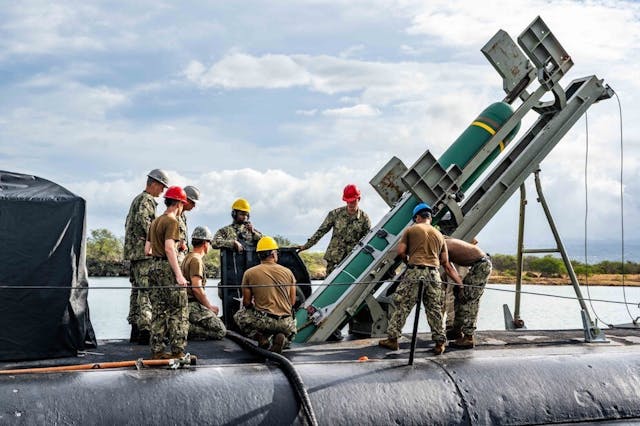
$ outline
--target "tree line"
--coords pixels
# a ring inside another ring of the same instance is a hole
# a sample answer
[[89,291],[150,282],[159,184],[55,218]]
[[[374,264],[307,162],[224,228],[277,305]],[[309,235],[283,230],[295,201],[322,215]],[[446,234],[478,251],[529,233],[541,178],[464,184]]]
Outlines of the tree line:
[[[129,276],[129,262],[124,260],[123,252],[124,244],[124,237],[119,237],[106,229],[91,230],[87,239],[86,250],[86,260],[89,276]],[[325,267],[323,261],[323,253],[311,252],[301,252],[300,256],[307,267],[312,279],[323,279],[325,274]],[[204,259],[208,278],[220,278],[220,254],[218,249],[211,249]],[[288,247],[296,245],[287,238],[277,235],[274,238],[281,247]]]
[[[86,252],[86,260],[89,276],[129,276],[129,265],[123,258],[124,237],[118,237],[106,229],[90,230],[90,235],[87,239]],[[580,275],[605,274],[640,274],[640,263],[626,261],[623,268],[623,262],[606,260],[595,264],[588,264],[575,260],[570,260],[575,272]],[[543,257],[527,256],[523,257],[523,271],[532,272],[544,277],[551,277],[560,276],[567,273],[565,266],[561,259],[547,255]],[[325,269],[323,261],[323,253],[306,251],[299,254],[310,273],[312,279],[320,279],[324,277]],[[517,256],[513,255],[496,254],[491,257],[494,270],[506,275],[516,275]],[[209,278],[219,278],[220,270],[219,250],[212,249],[204,259]],[[283,237],[276,234],[275,239],[281,247],[288,247],[298,245]]]

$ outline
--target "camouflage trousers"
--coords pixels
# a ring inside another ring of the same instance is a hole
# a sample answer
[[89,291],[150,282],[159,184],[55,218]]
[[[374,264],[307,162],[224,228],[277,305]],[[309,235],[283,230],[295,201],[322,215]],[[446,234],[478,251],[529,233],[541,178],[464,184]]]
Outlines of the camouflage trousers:
[[138,288],[132,288],[130,295],[129,312],[127,319],[129,324],[136,324],[140,330],[150,330],[152,311],[148,288],[149,286],[149,274],[153,263],[153,259],[140,259],[142,260],[131,261],[130,268],[130,282],[132,286]]
[[425,269],[407,269],[402,280],[392,297],[394,309],[389,322],[387,333],[390,338],[399,338],[402,333],[402,329],[411,310],[416,306],[418,297],[419,281],[422,280],[424,284],[424,291],[423,304],[426,314],[427,320],[432,332],[432,339],[437,342],[446,341],[443,326],[443,320],[442,309],[444,296],[442,288],[440,275],[437,269],[433,268]]
[[326,266],[326,275],[328,276],[335,268],[338,264],[339,262],[326,261],[327,265]]
[[152,260],[153,266],[150,272],[150,297],[152,305],[151,337],[150,341],[152,353],[158,353],[163,352],[165,346],[164,342],[166,338],[173,353],[185,352],[189,324],[188,319],[188,300],[186,288],[182,288],[177,285],[174,274],[167,260]]
[[270,317],[263,313],[254,309],[248,309],[242,308],[234,314],[234,319],[243,334],[250,338],[255,339],[256,333],[259,333],[266,337],[279,333],[283,333],[290,342],[295,335],[297,330],[295,321],[293,316],[278,319]]
[[455,306],[454,329],[460,330],[466,335],[472,336],[475,332],[478,314],[480,299],[484,291],[488,278],[491,274],[492,266],[491,262],[487,257],[483,260],[476,263],[471,266],[463,281],[464,286],[456,293],[455,302]]
[[220,318],[214,313],[196,300],[188,302],[189,316],[188,340],[221,340],[226,334],[226,328]]

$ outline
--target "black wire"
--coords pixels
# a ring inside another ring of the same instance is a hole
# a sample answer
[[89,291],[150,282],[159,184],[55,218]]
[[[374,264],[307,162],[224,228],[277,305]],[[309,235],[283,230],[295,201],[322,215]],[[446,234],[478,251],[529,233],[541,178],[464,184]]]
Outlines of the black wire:
[[607,322],[603,321],[599,316],[593,305],[590,292],[590,288],[588,278],[589,272],[588,249],[588,215],[589,211],[588,196],[589,193],[588,188],[588,168],[589,144],[588,111],[585,111],[585,152],[584,175],[585,204],[584,223],[584,244],[585,266],[585,284],[587,291],[587,299],[597,321],[607,324]]
[[[43,286],[0,286],[0,290],[3,289],[58,289],[63,290],[67,289],[76,290],[111,290],[136,289],[140,290],[161,288],[168,289],[162,286],[144,287],[121,286],[115,287],[65,287]],[[371,281],[361,281],[363,282],[340,283],[303,283],[312,287],[325,287],[363,285],[369,285],[375,282]],[[578,296],[566,296],[544,293],[525,291],[520,290],[520,293],[561,299],[579,300]],[[463,283],[462,287],[479,288],[484,288],[501,292],[516,293],[516,289],[503,289],[486,287],[486,285],[475,285]],[[640,307],[640,302],[633,302],[621,301],[601,299],[591,299],[592,301],[599,302],[617,304],[636,305]],[[241,288],[241,285],[208,285],[203,288]],[[391,280],[378,281],[377,284],[393,283],[402,281],[401,279]],[[254,287],[274,287],[277,285],[271,284],[261,284]],[[445,280],[440,282],[443,284],[457,285],[455,282]],[[177,290],[188,288],[191,286],[181,287],[176,286],[169,288]],[[514,285],[511,283],[492,283],[492,285]],[[425,279],[426,282],[432,282],[428,279]]]
[[[620,211],[621,233],[621,245],[622,275],[623,298],[626,302],[625,268],[625,248],[624,207],[624,157],[623,130],[622,109],[620,100],[616,92],[614,91],[615,96],[618,104],[620,128]],[[636,326],[640,317],[634,319],[627,305],[627,311],[631,320]]]
[[293,387],[294,393],[302,406],[302,410],[307,421],[310,426],[314,426],[318,425],[314,410],[305,385],[300,375],[293,364],[285,357],[279,354],[260,348],[252,341],[232,331],[228,330],[225,336],[236,343],[246,350],[255,354],[269,359],[279,365],[290,383]]

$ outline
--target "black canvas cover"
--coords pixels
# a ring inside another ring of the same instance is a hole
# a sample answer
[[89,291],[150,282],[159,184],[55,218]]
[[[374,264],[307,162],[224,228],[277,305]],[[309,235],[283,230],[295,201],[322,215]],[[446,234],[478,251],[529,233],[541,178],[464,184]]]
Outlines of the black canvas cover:
[[97,344],[90,320],[87,298],[88,285],[85,261],[85,200],[52,182],[30,175],[0,171],[0,316],[0,360],[21,360],[50,358],[77,355],[77,351]]

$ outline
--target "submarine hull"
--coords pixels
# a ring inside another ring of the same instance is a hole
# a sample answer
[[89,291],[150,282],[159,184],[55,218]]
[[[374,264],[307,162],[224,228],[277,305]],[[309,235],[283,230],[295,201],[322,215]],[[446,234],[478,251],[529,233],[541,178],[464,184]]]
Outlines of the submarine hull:
[[[407,365],[408,343],[403,341],[400,352],[390,352],[378,347],[375,339],[297,346],[286,353],[305,384],[318,424],[331,425],[382,424],[535,424],[640,419],[640,345],[632,343],[640,332],[623,332],[608,344],[570,343],[558,344],[559,333],[547,335],[556,343],[540,341],[541,332],[531,332],[527,335],[505,332],[482,338],[487,342],[473,351],[449,350],[442,356],[431,356],[429,340],[420,340],[414,365]],[[0,424],[227,424],[305,424],[301,406],[287,377],[276,364],[243,352],[228,342],[195,342],[194,350],[223,350],[208,358],[200,358],[197,366],[178,370],[156,369],[128,369],[0,376],[0,390],[3,402],[0,412]],[[356,361],[363,354],[369,359],[364,362]]]

